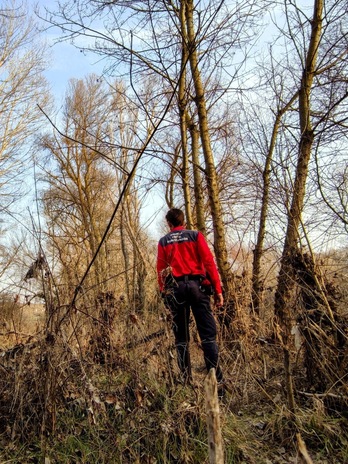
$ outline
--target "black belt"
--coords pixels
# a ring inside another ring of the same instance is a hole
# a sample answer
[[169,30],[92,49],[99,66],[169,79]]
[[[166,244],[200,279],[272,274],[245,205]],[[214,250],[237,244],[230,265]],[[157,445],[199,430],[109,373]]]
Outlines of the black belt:
[[191,281],[199,281],[203,280],[203,276],[201,275],[184,275],[182,276],[174,277],[174,280],[177,281],[186,281],[184,282]]

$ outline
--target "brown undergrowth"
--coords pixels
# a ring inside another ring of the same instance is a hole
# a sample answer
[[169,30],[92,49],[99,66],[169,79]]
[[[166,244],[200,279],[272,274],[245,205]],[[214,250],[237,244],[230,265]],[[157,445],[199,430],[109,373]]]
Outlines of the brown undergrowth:
[[[103,463],[208,463],[208,455],[203,385],[205,374],[199,340],[192,323],[192,357],[194,380],[192,385],[182,385],[178,375],[170,325],[163,307],[160,302],[152,311],[133,314],[124,307],[115,306],[115,316],[109,326],[102,320],[104,337],[101,341],[95,334],[98,328],[94,319],[90,329],[81,332],[71,331],[67,322],[54,334],[46,332],[44,320],[30,329],[26,327],[24,333],[32,331],[21,343],[6,344],[3,335],[0,362],[0,463],[88,464]],[[296,444],[296,432],[287,407],[283,381],[282,349],[272,336],[271,324],[256,319],[245,309],[236,313],[232,328],[221,327],[219,340],[222,364],[229,390],[220,407],[225,463],[273,464],[302,463]],[[336,383],[324,391],[309,390],[304,352],[294,346],[294,375],[298,408],[296,421],[314,463],[341,464],[348,462],[348,439],[346,382]]]

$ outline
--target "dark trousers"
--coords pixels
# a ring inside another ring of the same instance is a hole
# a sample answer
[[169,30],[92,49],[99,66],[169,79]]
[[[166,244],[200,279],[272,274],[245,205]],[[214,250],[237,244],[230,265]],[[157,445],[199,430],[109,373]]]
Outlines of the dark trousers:
[[166,306],[171,310],[172,316],[173,329],[178,359],[178,364],[186,379],[191,378],[191,367],[189,349],[190,336],[189,331],[190,309],[194,317],[201,342],[204,355],[205,364],[208,371],[212,368],[216,368],[216,375],[218,383],[223,380],[222,372],[218,363],[218,347],[216,341],[217,330],[215,319],[212,312],[210,302],[210,297],[201,291],[199,281],[191,280],[174,282],[167,291],[165,299]]

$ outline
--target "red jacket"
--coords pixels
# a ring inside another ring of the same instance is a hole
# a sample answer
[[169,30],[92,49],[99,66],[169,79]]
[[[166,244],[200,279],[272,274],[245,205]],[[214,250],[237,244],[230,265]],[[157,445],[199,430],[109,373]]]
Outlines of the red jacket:
[[222,293],[221,282],[214,258],[202,233],[198,231],[188,230],[181,225],[172,229],[170,233],[161,238],[158,244],[157,267],[158,281],[161,292],[164,288],[164,283],[167,273],[171,272],[174,277],[180,277],[186,275],[200,275],[204,276],[209,275],[209,279],[214,289],[217,294]]

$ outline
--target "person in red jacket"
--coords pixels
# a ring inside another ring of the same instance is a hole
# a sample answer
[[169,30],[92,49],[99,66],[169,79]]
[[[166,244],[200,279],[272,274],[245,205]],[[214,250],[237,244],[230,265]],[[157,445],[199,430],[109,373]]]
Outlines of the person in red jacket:
[[209,287],[213,289],[215,298],[215,305],[220,308],[223,304],[223,299],[221,282],[214,258],[202,233],[198,231],[186,229],[184,224],[185,220],[183,212],[179,209],[170,209],[166,215],[166,218],[170,232],[161,238],[158,243],[157,266],[158,284],[166,306],[170,309],[172,315],[173,327],[179,367],[183,375],[185,381],[190,381],[192,377],[189,348],[190,335],[189,330],[190,309],[191,309],[196,323],[202,346],[206,367],[208,371],[212,368],[216,368],[216,377],[219,385],[223,386],[223,377],[218,358],[219,354],[216,339],[217,331],[215,319],[211,308]]

